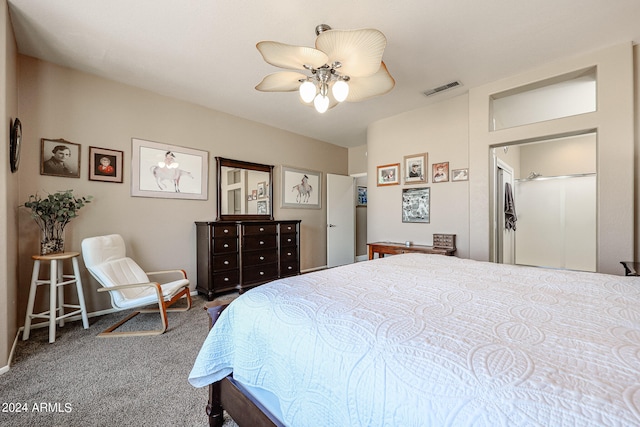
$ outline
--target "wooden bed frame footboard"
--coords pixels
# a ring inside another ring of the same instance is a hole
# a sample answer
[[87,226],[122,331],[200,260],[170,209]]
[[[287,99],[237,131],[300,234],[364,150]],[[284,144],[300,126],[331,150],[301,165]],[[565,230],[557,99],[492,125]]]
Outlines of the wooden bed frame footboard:
[[[223,379],[209,385],[209,390],[208,403],[206,407],[206,412],[209,418],[209,425],[212,427],[222,427],[223,423],[223,411],[226,411],[233,420],[241,427],[245,426],[258,427],[284,427],[275,416],[268,411],[243,385],[233,379],[232,374]],[[210,328],[213,326],[222,312],[229,304],[217,305],[208,302],[204,308],[208,312],[210,321]]]

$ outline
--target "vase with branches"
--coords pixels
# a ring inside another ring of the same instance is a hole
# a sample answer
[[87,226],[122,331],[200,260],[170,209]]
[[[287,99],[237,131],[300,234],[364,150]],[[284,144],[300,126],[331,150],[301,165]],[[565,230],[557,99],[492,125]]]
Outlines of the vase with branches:
[[64,230],[67,224],[74,218],[78,217],[78,211],[88,203],[90,203],[92,196],[83,196],[77,197],[73,195],[73,190],[66,190],[57,192],[41,198],[40,194],[30,195],[28,201],[23,206],[31,210],[31,216],[35,221],[41,231],[40,254],[43,255],[64,252]]

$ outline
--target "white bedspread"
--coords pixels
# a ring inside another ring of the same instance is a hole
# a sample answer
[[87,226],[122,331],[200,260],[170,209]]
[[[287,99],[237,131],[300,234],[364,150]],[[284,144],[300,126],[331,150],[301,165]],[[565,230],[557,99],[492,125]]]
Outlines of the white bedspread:
[[232,372],[239,381],[269,390],[280,398],[283,421],[290,426],[564,426],[640,426],[640,278],[500,265],[437,255],[404,254],[280,280],[253,289],[235,300],[222,315],[207,337],[188,379],[196,387],[204,386]]

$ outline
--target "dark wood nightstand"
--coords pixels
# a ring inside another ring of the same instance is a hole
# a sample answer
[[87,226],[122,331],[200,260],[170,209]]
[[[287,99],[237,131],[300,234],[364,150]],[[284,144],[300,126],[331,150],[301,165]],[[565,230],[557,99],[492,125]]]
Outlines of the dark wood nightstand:
[[639,262],[627,261],[621,261],[620,263],[622,264],[625,270],[625,276],[640,276],[640,264]]

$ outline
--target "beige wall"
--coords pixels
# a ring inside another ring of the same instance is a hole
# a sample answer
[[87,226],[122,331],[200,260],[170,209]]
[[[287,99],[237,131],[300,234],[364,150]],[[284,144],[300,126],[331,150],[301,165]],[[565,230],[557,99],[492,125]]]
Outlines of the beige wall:
[[[489,260],[491,205],[490,176],[488,151],[491,146],[534,139],[546,138],[597,129],[598,137],[597,168],[598,180],[598,254],[598,272],[620,274],[619,261],[632,258],[634,254],[634,204],[631,195],[634,191],[634,119],[633,102],[634,97],[633,49],[630,42],[590,54],[547,65],[526,73],[469,90],[469,108],[470,196],[469,205],[472,213],[470,224],[470,254],[473,259]],[[592,66],[597,66],[598,86],[598,103],[596,112],[492,132],[488,131],[489,105],[489,95]]]
[[17,280],[17,220],[15,207],[17,202],[18,184],[17,175],[11,173],[8,160],[9,156],[9,142],[10,124],[18,115],[17,64],[17,51],[8,12],[7,4],[3,1],[0,6],[0,68],[2,72],[0,82],[0,116],[4,118],[0,123],[0,139],[4,148],[3,160],[0,165],[0,198],[0,326],[0,374],[7,369],[7,364],[18,327],[16,318],[17,306],[17,288],[15,284]]
[[[369,178],[367,236],[369,242],[380,241],[403,242],[409,240],[416,244],[432,245],[434,233],[457,234],[457,256],[469,257],[469,185],[469,181],[433,183],[430,175],[432,163],[449,162],[450,170],[469,167],[468,148],[468,98],[466,94],[427,107],[378,121],[368,127],[368,174]],[[376,182],[377,166],[398,163],[403,164],[404,156],[428,152],[428,183],[416,185],[404,185],[403,179],[400,185],[377,187]],[[430,223],[402,223],[402,212],[401,208],[402,188],[417,187],[419,186],[430,187],[431,196],[430,209]]]
[[[93,195],[93,202],[81,210],[79,217],[71,222],[66,232],[66,249],[79,250],[81,241],[84,237],[109,233],[121,233],[127,242],[127,251],[146,269],[152,270],[172,267],[185,268],[194,286],[196,278],[195,229],[194,220],[215,220],[216,212],[215,156],[276,165],[274,175],[275,219],[301,219],[301,270],[326,266],[326,205],[323,194],[322,209],[281,209],[280,165],[344,175],[348,172],[348,149],[287,132],[79,72],[20,55],[20,91],[19,108],[24,127],[23,161],[19,173],[20,184],[19,199],[23,203],[31,194],[73,189],[76,195]],[[131,197],[131,137],[209,151],[209,199],[205,201]],[[41,138],[61,138],[81,145],[81,175],[79,179],[45,176],[39,174]],[[20,208],[19,227],[19,302],[18,321],[22,325],[28,293],[28,283],[32,266],[30,255],[38,252],[38,229],[26,210]],[[90,146],[124,151],[124,184],[88,181],[88,150]],[[94,291],[98,286],[85,272],[83,279],[89,312],[109,307],[109,296]]]
[[[429,163],[450,161],[450,169],[469,167],[470,180],[466,182],[425,184],[431,188],[431,224],[405,224],[401,223],[400,196],[404,185],[385,187],[369,186],[368,241],[387,240],[401,242],[409,240],[430,245],[433,233],[456,233],[458,242],[458,256],[482,260],[490,260],[490,147],[565,135],[597,129],[598,217],[598,271],[621,275],[619,261],[634,258],[634,237],[639,224],[634,212],[634,184],[639,177],[634,172],[635,146],[634,121],[638,122],[638,108],[634,111],[634,81],[637,88],[639,78],[633,67],[633,48],[630,42],[586,55],[544,66],[526,73],[469,90],[469,94],[373,123],[368,128],[368,172],[372,183],[379,165],[402,162],[403,156],[423,152],[429,152]],[[591,66],[597,66],[598,82],[598,112],[493,132],[489,132],[489,95]]]

